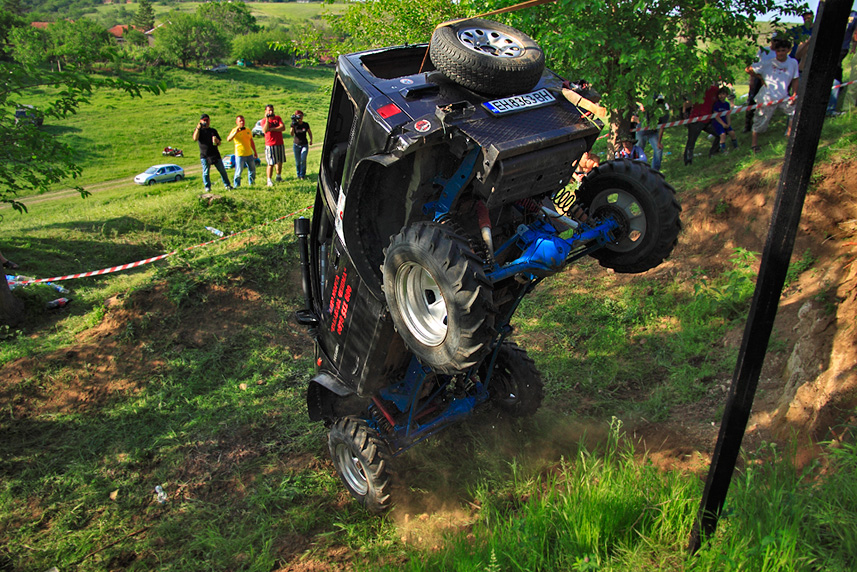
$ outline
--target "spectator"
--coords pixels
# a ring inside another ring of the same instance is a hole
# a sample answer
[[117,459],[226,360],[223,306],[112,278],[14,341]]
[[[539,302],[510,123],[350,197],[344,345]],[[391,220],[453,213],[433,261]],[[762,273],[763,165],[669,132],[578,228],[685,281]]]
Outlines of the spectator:
[[[714,129],[709,120],[693,122],[687,125],[688,133],[687,140],[684,152],[684,165],[691,165],[693,160],[695,144],[701,132],[705,131],[714,137],[709,153],[709,157],[716,153],[719,148],[719,143]],[[717,98],[717,94],[719,90],[717,85],[712,84],[705,92],[703,102],[696,104],[691,108],[689,118],[693,118],[705,116],[710,114],[714,102]]]
[[221,142],[220,136],[216,129],[211,128],[209,124],[210,119],[208,114],[202,114],[199,122],[193,132],[192,139],[198,143],[200,151],[200,159],[202,167],[202,174],[205,191],[211,192],[210,167],[214,166],[221,175],[226,190],[232,190],[218,147]]
[[[849,52],[854,53],[857,42],[857,11],[853,10],[850,13],[843,43],[841,48],[839,66],[836,71],[834,78],[834,85],[836,86],[842,83],[843,70],[842,65]],[[845,94],[848,86],[834,90],[828,108],[828,114],[833,115],[838,111],[837,106],[840,99],[844,100]]]
[[616,154],[616,158],[624,158],[647,163],[648,159],[643,151],[639,146],[635,145],[636,139],[628,133],[622,132],[617,139],[617,140],[621,145]]
[[[762,86],[762,82],[760,78],[750,75],[749,88],[747,103],[748,107],[756,104],[756,97]],[[776,55],[773,45],[776,36],[771,36],[769,47],[761,47],[757,53],[757,57],[756,61],[763,63],[768,60],[773,59]],[[748,109],[745,113],[745,123],[743,132],[747,133],[751,132],[753,117],[756,109]]]
[[573,175],[574,180],[578,182],[582,181],[586,174],[600,164],[600,160],[597,155],[589,151],[585,151],[579,160]]
[[246,166],[248,173],[248,185],[253,186],[255,181],[257,152],[251,131],[246,128],[244,116],[238,115],[236,118],[236,127],[232,129],[227,137],[227,141],[233,141],[235,146],[234,154],[235,153],[233,186],[237,189],[240,185],[242,172]]
[[[791,45],[788,39],[776,39],[773,44],[776,53],[776,57],[763,63],[758,62],[746,68],[746,72],[761,79],[764,84],[757,98],[761,104],[766,104],[787,98],[790,92],[796,95],[799,74],[797,61],[788,56]],[[774,105],[767,105],[756,110],[752,128],[752,142],[751,147],[754,152],[758,152],[758,134],[766,131],[771,117],[779,107],[789,118],[786,136],[790,135],[792,120],[794,113],[794,100],[780,102]]]
[[274,111],[274,106],[269,104],[265,108],[265,116],[261,121],[266,146],[265,153],[266,159],[267,187],[273,187],[272,175],[276,169],[276,182],[282,182],[281,174],[283,164],[285,161],[285,156],[283,134],[285,127],[281,118]]
[[793,45],[788,56],[800,61],[802,54],[799,56],[797,50],[802,43],[807,42],[811,38],[813,25],[814,13],[810,11],[806,11],[801,15],[804,21],[802,25],[794,26],[789,32]]
[[2,264],[2,267],[9,270],[15,270],[19,269],[19,265],[7,259],[0,252],[0,264]]
[[296,110],[292,117],[290,133],[294,138],[293,149],[295,158],[297,178],[301,180],[306,179],[306,165],[309,146],[312,145],[312,140],[313,136],[309,124],[303,121],[304,113],[300,110]]
[[[726,152],[726,138],[727,134],[731,137],[733,149],[738,147],[737,137],[731,125],[731,115],[715,116],[712,120],[713,126],[719,137],[720,152]],[[721,87],[718,93],[718,98],[712,107],[712,113],[719,113],[730,110],[731,106],[727,100],[730,90],[726,87]]]
[[[643,113],[644,129],[637,131],[636,141],[641,150],[645,151],[645,147],[647,142],[652,146],[652,168],[659,171],[661,167],[663,154],[663,142],[662,142],[664,130],[663,124],[669,121],[669,109],[662,96],[658,95],[654,100],[654,106],[648,109],[641,107]],[[657,128],[652,128],[659,125],[661,125]]]

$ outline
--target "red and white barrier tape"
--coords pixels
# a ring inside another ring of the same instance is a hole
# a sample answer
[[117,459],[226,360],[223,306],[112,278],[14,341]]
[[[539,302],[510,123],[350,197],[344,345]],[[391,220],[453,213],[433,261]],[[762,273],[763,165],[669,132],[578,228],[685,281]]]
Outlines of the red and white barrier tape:
[[[633,129],[632,132],[642,131],[657,130],[661,128],[669,128],[699,122],[706,122],[716,117],[723,117],[735,113],[770,106],[776,105],[789,100],[796,100],[797,96],[794,95],[775,101],[750,105],[736,106],[722,112],[709,114],[676,121],[668,122],[656,125],[652,127],[643,126]],[[831,92],[851,84],[857,83],[857,79],[834,86],[831,90]],[[599,139],[608,137],[609,133],[599,136]]]
[[282,216],[270,221],[265,222],[253,227],[232,233],[219,238],[191,246],[181,249],[177,249],[165,254],[150,258],[130,263],[98,270],[69,275],[47,278],[16,282],[18,286],[47,282],[53,282],[65,280],[95,276],[117,272],[139,267],[148,264],[165,259],[178,253],[209,245],[224,240],[246,233],[252,230],[257,229],[312,209],[312,205]]

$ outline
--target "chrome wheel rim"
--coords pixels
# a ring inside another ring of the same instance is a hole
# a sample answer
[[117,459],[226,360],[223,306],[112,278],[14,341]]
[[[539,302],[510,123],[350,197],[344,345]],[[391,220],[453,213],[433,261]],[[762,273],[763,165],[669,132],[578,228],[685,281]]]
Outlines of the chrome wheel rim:
[[336,457],[343,477],[349,487],[358,495],[363,496],[368,493],[368,481],[360,459],[352,453],[351,449],[344,443],[340,443],[336,445]]
[[644,238],[647,230],[647,220],[642,207],[637,199],[631,194],[619,189],[608,189],[596,196],[592,203],[590,209],[598,218],[615,217],[620,226],[618,240],[611,243],[608,248],[613,251],[624,252],[629,251],[637,247]]
[[404,321],[410,333],[421,343],[427,346],[437,346],[442,343],[448,333],[448,310],[444,299],[436,282],[429,272],[414,262],[409,262],[402,265],[397,271],[395,283],[396,298]]
[[468,48],[477,52],[495,57],[504,58],[512,58],[521,56],[524,52],[524,47],[518,39],[498,31],[479,27],[469,27],[461,29],[458,33],[458,38],[461,43]]

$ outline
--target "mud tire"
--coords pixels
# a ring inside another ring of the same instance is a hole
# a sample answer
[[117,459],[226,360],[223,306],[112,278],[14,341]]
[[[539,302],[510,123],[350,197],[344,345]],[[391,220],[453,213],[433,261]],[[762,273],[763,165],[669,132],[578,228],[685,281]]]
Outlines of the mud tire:
[[531,90],[539,81],[545,66],[544,54],[539,46],[525,34],[511,27],[492,21],[476,18],[437,28],[433,34],[430,45],[430,56],[435,67],[454,82],[479,93],[496,96],[504,96],[525,93]]
[[675,246],[682,227],[680,219],[681,208],[675,197],[675,191],[665,180],[662,174],[641,162],[623,159],[602,163],[587,175],[576,192],[576,202],[596,221],[612,216],[616,217],[621,227],[616,234],[615,240],[591,255],[603,266],[619,273],[642,273],[657,266],[670,255]]
[[389,465],[391,456],[388,449],[375,430],[371,428],[362,420],[348,417],[337,420],[330,428],[328,438],[329,451],[339,476],[350,493],[367,511],[380,514],[390,508],[393,477],[389,469]]
[[384,293],[393,322],[405,343],[423,363],[432,367],[438,373],[452,374],[466,370],[477,363],[490,349],[490,343],[494,336],[495,309],[493,303],[493,287],[484,272],[481,259],[471,250],[468,240],[445,225],[433,222],[420,222],[407,227],[399,234],[393,237],[385,255],[383,267]]
[[[503,413],[513,417],[524,417],[534,415],[541,405],[544,395],[544,383],[535,364],[525,351],[514,343],[506,341],[501,346],[495,362],[489,386],[488,386],[491,403]],[[482,367],[487,368],[487,363]]]

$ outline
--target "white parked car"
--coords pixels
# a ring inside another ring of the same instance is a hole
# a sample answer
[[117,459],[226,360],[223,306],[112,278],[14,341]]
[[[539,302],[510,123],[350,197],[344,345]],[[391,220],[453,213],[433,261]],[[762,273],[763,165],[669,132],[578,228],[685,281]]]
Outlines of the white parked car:
[[[229,155],[222,156],[222,160],[225,168],[230,169],[235,168],[235,157],[234,153]],[[257,166],[261,164],[261,160],[259,157],[255,157],[255,162]]]
[[138,175],[134,179],[135,183],[142,185],[152,185],[158,183],[175,181],[176,183],[185,177],[183,169],[179,165],[173,164],[161,164],[150,167],[144,172]]

